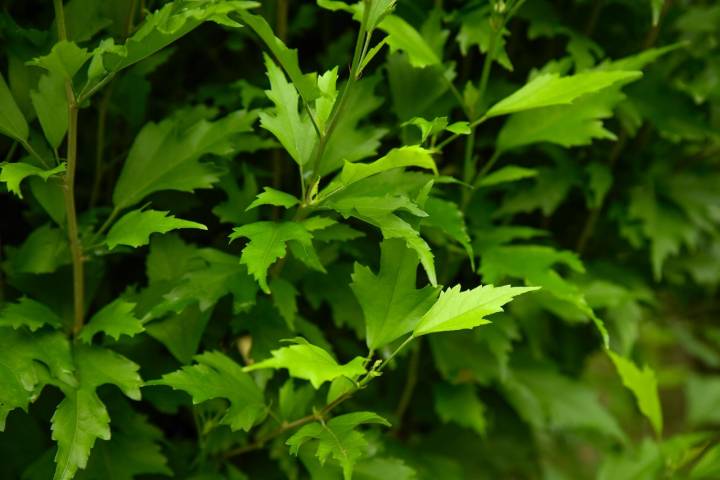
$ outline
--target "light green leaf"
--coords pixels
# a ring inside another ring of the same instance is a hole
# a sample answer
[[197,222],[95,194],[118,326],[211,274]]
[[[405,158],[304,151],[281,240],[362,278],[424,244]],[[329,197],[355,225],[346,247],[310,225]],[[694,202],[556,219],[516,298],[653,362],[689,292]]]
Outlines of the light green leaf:
[[49,54],[34,59],[28,64],[43,68],[49,72],[52,76],[56,76],[62,80],[71,80],[74,76],[87,61],[91,56],[85,48],[78,47],[75,43],[66,40],[62,40],[53,46]]
[[297,241],[305,249],[312,250],[312,235],[301,224],[294,222],[271,222],[265,221],[245,225],[235,228],[229,237],[231,241],[241,237],[246,237],[250,240],[243,250],[240,261],[241,264],[247,265],[249,272],[254,276],[265,293],[271,293],[266,280],[268,268],[277,260],[286,256],[286,248],[289,241]]
[[366,343],[371,350],[375,350],[410,332],[437,297],[437,289],[430,286],[419,289],[415,288],[419,261],[416,253],[406,247],[404,241],[393,239],[381,242],[381,256],[379,273],[375,274],[368,268],[356,263],[350,285],[363,310],[366,328]]
[[133,314],[136,304],[119,298],[104,307],[93,316],[87,324],[83,327],[78,336],[79,339],[89,344],[97,333],[103,332],[117,341],[123,334],[132,337],[144,331],[143,323]]
[[476,185],[479,187],[488,187],[503,183],[512,182],[527,178],[533,177],[537,175],[538,171],[533,169],[512,165],[508,165],[480,178]]
[[452,422],[464,427],[470,428],[480,435],[484,435],[486,430],[485,407],[478,397],[474,385],[465,384],[461,385],[451,385],[444,383],[438,383],[434,389],[434,405],[436,411],[444,423]]
[[377,28],[387,33],[387,43],[392,51],[404,51],[408,56],[410,63],[413,67],[420,68],[441,64],[441,60],[436,54],[432,47],[425,41],[420,33],[412,26],[403,19],[394,15],[388,15],[379,23]]
[[437,168],[430,151],[419,146],[406,146],[392,149],[388,154],[373,162],[369,163],[355,163],[345,162],[342,170],[339,176],[335,179],[320,193],[318,200],[321,201],[352,184],[369,177],[391,169],[408,167],[413,166],[430,170],[437,174]]
[[448,122],[447,117],[437,117],[432,120],[428,120],[421,117],[413,117],[413,118],[403,123],[402,126],[413,125],[419,128],[421,132],[421,143],[423,143],[432,135],[436,135],[444,130],[448,127]]
[[126,245],[135,248],[149,243],[151,235],[155,233],[163,234],[173,230],[188,228],[207,230],[207,227],[199,223],[176,218],[166,211],[148,210],[133,210],[122,217],[114,224],[108,233],[105,242],[110,250],[119,245]]
[[59,74],[51,73],[42,76],[38,82],[37,89],[30,92],[31,101],[40,122],[43,132],[51,147],[57,149],[60,145],[65,137],[68,127],[68,106],[65,88],[65,81]]
[[279,141],[298,165],[303,166],[310,160],[317,138],[316,133],[310,119],[305,111],[299,113],[298,108],[299,96],[294,85],[288,82],[282,70],[266,55],[265,62],[268,77],[270,81],[271,88],[265,92],[275,106],[275,112],[264,112],[260,113],[261,126],[272,133]]
[[113,351],[102,348],[76,345],[74,349],[74,358],[78,371],[77,376],[79,384],[76,388],[66,388],[64,399],[58,406],[51,420],[52,428],[52,438],[57,442],[58,448],[55,458],[56,468],[53,480],[71,480],[78,470],[86,467],[90,453],[97,439],[109,440],[111,435],[110,430],[110,418],[105,406],[96,393],[97,388],[106,384],[113,384],[120,388],[125,395],[135,400],[139,400],[142,381],[138,373],[139,366]]
[[227,411],[220,420],[221,424],[229,425],[231,429],[249,431],[253,425],[265,418],[267,408],[264,403],[263,393],[250,376],[235,362],[220,352],[206,352],[194,357],[196,364],[184,367],[178,371],[164,375],[161,379],[148,382],[147,385],[166,385],[178,390],[186,391],[192,398],[195,405],[209,400],[220,398],[227,399],[230,405]]
[[448,289],[444,290],[436,302],[420,320],[413,332],[413,336],[417,337],[431,333],[469,329],[485,324],[490,323],[485,317],[494,313],[503,311],[502,306],[509,302],[516,296],[530,291],[537,290],[537,287],[514,287],[508,286],[496,287],[489,285],[477,287],[471,290],[461,291],[460,284]]
[[52,169],[44,170],[34,165],[23,162],[17,162],[13,163],[5,163],[0,166],[0,182],[5,182],[9,191],[17,195],[23,199],[20,185],[23,180],[29,177],[36,176],[41,178],[46,181],[52,176],[61,173],[65,171],[65,162]]
[[248,210],[255,208],[262,205],[267,205],[280,206],[287,209],[299,204],[300,202],[295,196],[269,187],[264,187],[264,192],[258,194],[256,199],[245,209]]
[[34,332],[46,325],[51,327],[57,329],[62,327],[62,321],[59,316],[42,303],[36,301],[26,297],[22,297],[17,303],[8,303],[0,312],[0,327],[10,327],[16,329],[24,326]]
[[36,400],[46,383],[59,381],[70,384],[75,382],[73,375],[74,368],[69,341],[62,332],[40,332],[30,333],[24,330],[15,330],[8,328],[0,328],[0,398],[0,431],[4,430],[8,413],[17,408],[27,409],[29,404]]
[[198,162],[203,155],[211,154],[225,156],[233,153],[236,147],[232,140],[237,134],[251,130],[256,115],[242,111],[238,111],[211,122],[201,116],[208,116],[201,108],[187,112],[180,112],[158,123],[147,123],[135,139],[117,182],[113,194],[113,201],[117,209],[129,207],[139,202],[149,194],[163,190],[175,190],[191,192],[199,188],[207,188],[219,180],[219,170],[211,164]]
[[338,416],[324,423],[315,422],[304,426],[289,438],[286,443],[289,447],[292,454],[297,455],[301,446],[309,440],[319,440],[316,455],[322,465],[332,454],[332,458],[339,462],[343,470],[344,480],[351,480],[354,466],[358,459],[365,455],[368,444],[363,435],[354,429],[361,424],[378,424],[390,426],[388,421],[372,412],[355,412]]
[[7,135],[19,141],[23,142],[27,140],[29,133],[29,129],[26,120],[14,99],[2,74],[0,74],[0,133]]
[[616,88],[607,88],[601,92],[589,94],[578,99],[570,105],[564,105],[541,108],[520,112],[511,116],[503,126],[498,136],[497,145],[498,150],[505,151],[534,143],[547,142],[569,147],[589,145],[595,139],[616,140],[616,135],[604,128],[603,120],[612,117],[614,108],[626,97]]
[[658,436],[662,434],[663,424],[662,410],[658,394],[657,383],[654,371],[646,365],[641,369],[636,366],[632,361],[617,354],[610,350],[606,351],[614,364],[621,378],[624,385],[631,390],[637,401],[639,409],[649,420]]
[[244,368],[245,371],[250,371],[269,368],[274,369],[287,369],[291,377],[309,380],[316,390],[324,383],[342,376],[353,379],[365,373],[364,363],[365,359],[361,357],[356,357],[348,363],[341,365],[325,350],[309,343],[300,337],[293,340],[296,344],[271,351],[271,358],[253,364]]
[[556,105],[570,104],[584,95],[598,91],[620,82],[632,81],[638,79],[643,73],[636,71],[588,71],[565,77],[552,73],[540,74],[514,93],[492,106],[485,114],[485,119],[531,109]]

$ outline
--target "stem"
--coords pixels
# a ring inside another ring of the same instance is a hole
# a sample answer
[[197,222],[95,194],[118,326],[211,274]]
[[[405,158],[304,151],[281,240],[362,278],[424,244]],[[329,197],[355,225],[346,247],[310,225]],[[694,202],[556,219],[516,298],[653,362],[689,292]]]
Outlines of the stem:
[[399,428],[406,411],[410,404],[418,379],[419,363],[422,343],[418,342],[417,348],[413,349],[410,359],[407,378],[395,413],[396,423],[396,432]]
[[[77,163],[78,105],[73,89],[72,81],[69,77],[65,82],[65,90],[68,103],[68,117],[67,150],[66,158],[67,164],[64,186],[64,200],[67,222],[67,230],[72,259],[74,319],[72,331],[73,336],[78,334],[84,324],[84,277],[82,245],[79,238],[76,207],[75,202],[75,178]],[[67,40],[64,11],[62,0],[54,0],[54,5],[59,39],[62,41]]]
[[105,147],[105,137],[108,107],[112,91],[110,86],[103,96],[98,107],[98,119],[96,147],[95,169],[90,201],[89,204],[91,208],[96,205],[99,197],[103,176],[103,170],[102,166]]

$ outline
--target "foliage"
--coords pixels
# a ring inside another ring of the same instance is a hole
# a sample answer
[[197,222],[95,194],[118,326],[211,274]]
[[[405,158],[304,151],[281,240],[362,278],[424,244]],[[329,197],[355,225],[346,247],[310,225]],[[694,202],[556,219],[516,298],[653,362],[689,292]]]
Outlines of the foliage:
[[711,1],[603,0],[315,0],[133,0],[5,1],[0,18],[0,382],[0,478],[42,479],[185,478],[199,480],[258,478],[327,479],[720,479],[720,328],[717,323],[720,260],[720,6]]

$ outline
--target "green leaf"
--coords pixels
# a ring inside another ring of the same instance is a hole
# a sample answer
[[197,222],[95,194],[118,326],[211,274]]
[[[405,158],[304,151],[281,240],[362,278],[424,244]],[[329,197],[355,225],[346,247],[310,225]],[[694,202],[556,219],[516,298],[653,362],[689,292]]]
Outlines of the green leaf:
[[470,260],[471,267],[474,271],[474,254],[465,223],[464,215],[456,203],[449,201],[431,197],[428,198],[423,207],[428,216],[423,218],[421,225],[437,228],[443,232],[448,236],[463,246]]
[[545,142],[557,144],[567,148],[571,147],[589,145],[593,140],[598,139],[616,140],[616,135],[604,128],[602,120],[612,117],[614,108],[626,97],[615,88],[607,88],[601,92],[590,94],[576,100],[570,105],[564,105],[541,108],[520,112],[512,115],[504,125],[498,136],[497,145],[498,150],[505,151],[534,143]]
[[444,290],[429,311],[424,314],[415,328],[412,336],[416,337],[432,333],[442,332],[473,328],[490,322],[483,317],[503,311],[502,306],[511,301],[515,296],[538,289],[537,287],[513,287],[509,286],[495,287],[491,285],[479,286],[471,290],[461,291],[460,284],[448,289]]
[[650,0],[651,5],[652,17],[652,22],[653,26],[657,26],[659,22],[661,13],[666,0]]
[[403,19],[394,15],[388,15],[378,24],[378,28],[388,34],[387,43],[392,51],[400,50],[406,53],[412,67],[421,68],[429,66],[441,65],[441,60],[436,54],[432,47],[426,42],[421,34],[413,27]]
[[4,430],[8,413],[17,408],[27,409],[28,405],[36,399],[46,384],[59,381],[71,384],[75,381],[73,375],[74,367],[69,343],[65,335],[59,332],[36,332],[31,334],[26,331],[0,328],[0,394],[0,431]]
[[7,135],[21,142],[25,142],[29,134],[29,129],[25,118],[12,95],[3,76],[0,73],[0,133]]
[[649,420],[658,436],[662,434],[663,424],[662,410],[658,394],[657,383],[654,371],[646,365],[641,369],[636,366],[632,361],[621,356],[609,350],[606,351],[614,364],[625,386],[632,391],[637,401],[640,410]]
[[241,111],[235,112],[212,122],[197,116],[205,113],[199,110],[179,113],[158,123],[147,123],[135,139],[116,184],[113,194],[113,201],[117,210],[134,205],[152,193],[163,190],[175,190],[191,192],[199,188],[207,188],[219,180],[218,169],[211,164],[198,162],[201,157],[208,154],[225,156],[234,152],[233,137],[240,133],[250,131],[256,115]]
[[478,397],[474,385],[451,385],[444,383],[440,383],[434,387],[434,408],[444,423],[452,422],[464,427],[470,428],[480,435],[484,435],[486,430],[485,407]]
[[52,273],[62,266],[70,263],[70,256],[66,233],[49,225],[45,225],[33,231],[10,259],[13,270],[18,273],[29,273],[33,274]]
[[63,141],[68,129],[68,110],[67,95],[65,89],[65,80],[58,74],[51,73],[41,77],[37,85],[37,89],[30,92],[32,104],[40,122],[43,132],[51,147],[57,149]]
[[688,420],[693,426],[700,426],[705,424],[720,425],[720,376],[706,376],[694,375],[688,379],[686,387],[687,414]]
[[199,223],[176,218],[167,211],[143,210],[138,209],[127,213],[114,224],[108,233],[105,242],[110,250],[119,245],[126,245],[135,248],[149,243],[151,235],[155,233],[163,234],[173,230],[188,228],[207,230],[207,227]]
[[80,96],[86,96],[104,79],[150,56],[188,33],[206,21],[212,21],[228,27],[238,27],[238,23],[229,18],[230,12],[242,13],[245,9],[257,6],[256,2],[238,1],[214,2],[210,0],[201,0],[190,3],[180,1],[170,2],[158,10],[145,16],[145,20],[126,41],[124,45],[115,45],[112,39],[105,40],[92,53],[92,60],[88,70],[88,80]]
[[31,164],[23,162],[17,162],[15,163],[5,163],[0,166],[0,182],[5,182],[9,191],[16,194],[19,198],[23,198],[20,186],[21,182],[27,178],[35,176],[39,177],[46,181],[52,176],[61,173],[65,171],[65,162],[52,169],[45,170]]
[[601,90],[617,83],[630,81],[638,79],[643,73],[636,71],[588,71],[565,77],[552,73],[540,74],[514,93],[494,105],[483,116],[487,118],[543,107],[557,105],[570,104],[584,95]]
[[94,315],[79,333],[78,338],[86,343],[91,343],[93,338],[97,333],[102,332],[118,341],[123,334],[132,337],[144,331],[143,323],[133,314],[136,304],[119,298],[104,307]]
[[96,393],[96,389],[102,385],[113,384],[119,387],[125,395],[135,400],[141,399],[140,388],[142,381],[138,373],[139,366],[113,351],[102,348],[77,345],[74,349],[74,358],[77,369],[78,387],[65,389],[65,398],[58,406],[51,420],[52,428],[52,438],[57,442],[58,448],[55,458],[56,468],[53,480],[71,480],[78,470],[86,467],[90,453],[97,439],[109,440],[111,435],[110,430],[110,418],[105,406]]
[[377,276],[368,268],[356,263],[350,285],[362,308],[365,319],[366,333],[366,343],[371,350],[375,350],[410,332],[437,297],[437,289],[430,286],[419,289],[415,288],[419,261],[416,253],[406,247],[403,241],[396,239],[382,241],[381,246],[380,268]]
[[273,222],[265,221],[245,225],[235,228],[229,237],[231,241],[241,237],[246,237],[250,240],[243,249],[240,263],[248,266],[248,271],[255,277],[264,293],[270,293],[267,281],[267,270],[277,259],[285,257],[287,244],[290,241],[297,241],[304,249],[312,250],[312,235],[301,224],[294,222]]
[[164,375],[160,380],[150,381],[147,385],[166,385],[178,390],[186,391],[192,397],[194,405],[213,399],[222,398],[228,400],[230,404],[227,411],[220,420],[221,424],[229,425],[231,429],[249,431],[253,425],[265,418],[267,408],[264,403],[263,393],[248,374],[235,362],[220,352],[206,352],[194,357],[196,364],[191,366],[185,366],[181,370]]
[[250,14],[246,11],[238,11],[239,18],[254,31],[263,41],[268,47],[277,61],[279,62],[306,103],[310,102],[319,96],[320,92],[318,88],[315,74],[303,74],[299,66],[297,50],[290,49],[278,38],[274,34],[271,27],[262,16]]
[[85,48],[78,47],[75,43],[66,40],[62,40],[53,46],[49,54],[34,59],[28,64],[43,68],[48,71],[51,75],[59,78],[63,81],[72,79],[75,75],[91,56]]
[[537,176],[538,172],[537,170],[527,168],[513,165],[508,165],[480,178],[476,185],[479,187],[487,187],[497,185],[503,183],[512,182],[527,178]]
[[190,363],[197,352],[207,325],[213,310],[201,311],[197,304],[192,304],[180,312],[167,315],[162,320],[149,323],[146,328],[149,335],[166,347],[173,357],[183,364]]
[[299,204],[300,202],[295,196],[269,187],[264,187],[264,192],[258,194],[256,199],[245,209],[248,210],[255,208],[262,205],[267,205],[280,206],[287,209]]
[[275,112],[264,112],[260,113],[261,126],[272,133],[280,142],[297,164],[302,166],[308,163],[312,154],[317,139],[317,135],[312,124],[311,120],[305,111],[299,113],[298,108],[299,96],[294,85],[288,82],[284,74],[269,57],[265,55],[265,61],[267,72],[271,87],[265,93],[275,106]]
[[[492,18],[491,4],[484,8],[480,8],[462,15],[460,19],[461,25],[457,37],[461,52],[464,56],[468,54],[469,49],[473,46],[477,46],[484,55],[492,55],[495,62],[507,70],[512,71],[513,66],[507,54],[505,46],[506,43],[505,38],[509,33],[505,28],[502,32],[494,33],[492,22],[497,20]],[[494,34],[495,38],[494,52],[490,53],[491,38]]]
[[[388,154],[373,162],[369,163],[355,163],[345,162],[342,170],[337,179],[333,180],[326,190],[326,197],[332,194],[336,191],[366,178],[391,169],[408,167],[412,166],[430,170],[437,174],[437,169],[433,158],[430,151],[418,146],[405,146],[391,150]],[[322,199],[323,195],[321,192],[320,196]]]
[[268,368],[275,369],[287,369],[291,377],[309,380],[315,389],[319,388],[323,383],[342,376],[352,379],[365,373],[364,363],[365,359],[361,357],[356,357],[348,363],[341,365],[325,350],[309,343],[305,340],[299,337],[293,340],[296,344],[271,351],[271,358],[255,363],[244,368],[245,372]]
[[304,426],[289,438],[286,443],[289,447],[292,454],[297,455],[301,446],[310,440],[319,440],[316,455],[322,465],[330,456],[341,464],[345,480],[351,479],[354,466],[358,459],[364,455],[368,445],[363,435],[354,429],[359,425],[372,423],[390,426],[388,421],[372,412],[355,412],[335,417],[324,423],[315,422]]
[[46,325],[51,327],[57,329],[62,327],[62,321],[59,316],[42,303],[36,301],[26,297],[22,297],[17,303],[8,303],[0,312],[0,327],[10,327],[16,329],[24,326],[34,332]]
[[294,331],[294,322],[298,312],[297,297],[299,292],[292,283],[282,278],[275,278],[270,281],[273,302],[290,329]]

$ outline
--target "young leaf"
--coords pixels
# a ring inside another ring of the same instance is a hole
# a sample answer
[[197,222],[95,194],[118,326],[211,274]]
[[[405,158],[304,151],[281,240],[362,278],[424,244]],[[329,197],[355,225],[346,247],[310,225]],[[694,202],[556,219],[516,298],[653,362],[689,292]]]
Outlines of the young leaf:
[[434,408],[444,423],[452,422],[471,429],[480,435],[484,435],[486,430],[485,407],[478,397],[476,391],[476,386],[467,384],[459,385],[451,385],[444,383],[440,383],[434,389]]
[[143,323],[133,314],[136,304],[119,298],[99,310],[80,331],[78,338],[86,343],[91,343],[93,338],[97,333],[102,332],[118,341],[122,335],[133,336],[144,331]]
[[245,209],[248,210],[255,208],[262,205],[267,205],[280,206],[287,209],[299,204],[300,202],[295,196],[269,187],[264,187],[264,192],[258,194],[256,199]]
[[[509,33],[505,28],[502,32],[492,32],[495,27],[492,23],[495,20],[491,18],[492,12],[492,5],[486,3],[487,7],[477,9],[468,13],[463,14],[460,19],[461,23],[457,38],[462,54],[466,55],[472,46],[477,46],[481,53],[485,55],[492,55],[495,62],[507,70],[512,71],[513,66],[507,54],[505,46],[506,41],[505,38]],[[494,52],[489,52],[492,44],[494,47]],[[495,37],[494,45],[491,41],[493,34]]]
[[25,118],[14,99],[3,76],[0,73],[0,133],[4,134],[21,142],[27,141],[29,133],[29,129]]
[[59,78],[63,80],[71,80],[84,64],[87,62],[91,55],[87,53],[87,49],[78,47],[75,43],[66,40],[62,40],[53,46],[49,54],[34,59],[28,64],[43,68],[48,71],[51,75]]
[[105,406],[96,393],[97,388],[106,384],[113,384],[120,388],[126,396],[139,401],[142,381],[138,373],[139,366],[113,351],[101,348],[79,345],[74,348],[74,358],[77,369],[78,386],[74,388],[65,388],[65,399],[59,404],[51,420],[52,428],[52,438],[56,441],[58,446],[55,458],[56,468],[53,480],[71,480],[78,470],[86,467],[90,453],[97,439],[110,440],[110,418]]
[[317,457],[323,465],[329,456],[339,462],[343,470],[344,480],[351,480],[354,466],[358,459],[364,455],[368,444],[363,435],[354,429],[359,425],[372,423],[390,426],[388,421],[372,412],[355,412],[338,416],[324,423],[317,422],[305,425],[289,438],[286,443],[289,447],[292,454],[297,455],[301,446],[309,440],[318,440],[319,442],[316,453]]
[[610,350],[606,350],[615,366],[621,378],[624,385],[631,390],[637,401],[639,409],[649,420],[658,436],[662,434],[663,424],[662,410],[658,394],[657,382],[654,371],[646,365],[642,370],[635,365],[632,361],[617,354]]
[[[75,381],[73,375],[74,368],[69,342],[61,332],[38,332],[31,334],[23,330],[14,330],[7,328],[0,328],[0,398],[0,431],[4,430],[8,413],[17,408],[27,409],[28,405],[37,398],[41,390],[50,379],[71,384]],[[47,366],[45,369],[39,362]]]
[[64,139],[68,128],[68,110],[67,95],[65,89],[65,80],[58,74],[52,72],[41,77],[37,85],[37,89],[30,92],[30,96],[32,104],[46,138],[52,148],[57,149]]
[[265,61],[268,77],[270,81],[271,89],[266,91],[266,94],[276,107],[274,113],[264,112],[260,113],[261,126],[275,135],[275,136],[298,165],[303,166],[310,160],[317,139],[317,135],[311,121],[306,112],[299,113],[298,108],[299,99],[297,91],[294,85],[288,82],[284,74],[269,57],[265,55]]
[[210,164],[198,162],[201,156],[209,154],[226,155],[234,152],[233,137],[239,133],[250,131],[255,115],[241,111],[235,112],[215,121],[209,121],[203,118],[198,120],[198,115],[205,115],[200,109],[189,112],[179,113],[158,123],[147,123],[135,139],[117,182],[113,194],[113,202],[117,209],[129,207],[139,202],[149,194],[163,190],[175,190],[190,192],[200,188],[207,188],[219,180],[218,170]]
[[492,106],[484,115],[488,118],[547,106],[570,104],[583,95],[601,90],[617,83],[630,81],[638,79],[643,73],[637,71],[589,71],[565,77],[552,73],[540,74],[514,93]]
[[415,328],[413,333],[415,337],[432,333],[467,329],[471,329],[477,326],[491,323],[483,317],[503,311],[502,306],[511,301],[515,296],[538,289],[537,287],[513,287],[509,286],[495,287],[491,285],[481,286],[471,290],[461,291],[460,284],[443,291],[438,299],[429,311],[425,313]]
[[199,223],[176,218],[172,215],[168,215],[168,211],[146,210],[134,210],[126,214],[115,223],[108,233],[105,242],[110,250],[119,245],[126,245],[132,247],[138,247],[150,243],[150,236],[155,233],[159,233],[163,234],[176,229],[191,228],[205,230],[208,228]]
[[416,253],[406,247],[403,241],[396,239],[382,241],[380,267],[377,276],[368,268],[356,263],[352,277],[353,281],[350,285],[363,310],[366,328],[366,343],[371,350],[375,350],[412,331],[421,317],[430,307],[437,296],[437,289],[430,286],[419,289],[415,288],[419,261]]
[[411,65],[416,68],[421,68],[430,66],[441,65],[441,60],[432,48],[418,31],[403,19],[395,15],[387,15],[379,24],[377,28],[387,33],[387,43],[392,51],[400,50],[405,52],[408,56]]
[[247,265],[249,271],[256,279],[262,290],[266,293],[270,293],[267,281],[267,270],[275,261],[286,256],[286,244],[292,240],[297,241],[305,249],[312,250],[312,236],[301,224],[294,222],[273,222],[263,221],[236,227],[229,237],[231,241],[241,237],[246,237],[250,240],[243,250],[240,261],[241,264]]
[[309,343],[300,337],[293,340],[296,344],[271,351],[272,357],[243,368],[248,371],[268,368],[277,369],[287,369],[291,377],[306,379],[317,389],[326,381],[331,381],[338,377],[344,376],[352,379],[365,373],[364,363],[365,359],[358,357],[343,365],[338,364],[336,360],[325,350]]
[[52,176],[61,173],[65,171],[65,162],[52,169],[44,170],[34,165],[23,162],[17,162],[15,163],[7,163],[0,165],[0,182],[5,182],[9,191],[16,194],[19,198],[23,198],[20,186],[21,182],[27,178],[35,176],[39,177],[46,181]]
[[185,366],[181,370],[164,375],[161,379],[147,382],[148,385],[166,385],[178,390],[186,391],[192,397],[194,405],[213,399],[220,398],[227,399],[230,405],[227,411],[220,420],[221,424],[229,425],[231,429],[249,431],[253,425],[262,420],[265,416],[267,408],[264,403],[263,393],[248,374],[235,362],[220,352],[206,352],[194,357],[196,364],[191,366]]
[[25,326],[33,332],[46,325],[51,327],[57,329],[62,327],[62,320],[51,310],[48,307],[41,303],[26,297],[22,297],[17,303],[8,303],[0,312],[0,327],[10,327],[16,329]]

